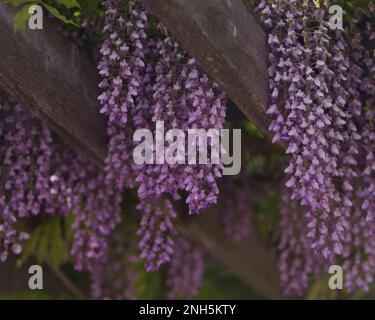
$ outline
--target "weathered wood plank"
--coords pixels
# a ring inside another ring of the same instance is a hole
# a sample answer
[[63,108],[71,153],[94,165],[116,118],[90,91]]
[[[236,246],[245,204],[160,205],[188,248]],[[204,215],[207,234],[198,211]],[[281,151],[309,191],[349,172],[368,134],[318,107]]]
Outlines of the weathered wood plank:
[[101,164],[106,155],[106,144],[105,119],[98,113],[99,107],[97,100],[98,92],[97,88],[98,76],[94,65],[88,61],[87,57],[58,32],[55,27],[45,20],[43,30],[22,30],[15,34],[12,29],[14,8],[0,3],[0,86],[6,91],[19,99],[19,101],[27,105],[36,116],[44,120],[58,133],[73,141],[77,145],[97,164]]
[[256,292],[269,299],[282,299],[283,295],[280,287],[279,280],[278,263],[276,258],[265,245],[261,242],[255,229],[252,228],[248,238],[238,243],[231,241],[225,236],[217,218],[218,208],[212,207],[199,217],[189,217],[179,222],[179,231],[183,234],[202,244],[205,249],[215,258],[222,263],[242,281],[250,286]]
[[266,34],[249,11],[246,1],[241,0],[146,0],[152,10],[160,20],[183,45],[191,55],[197,59],[211,77],[217,81],[226,93],[242,111],[265,135],[270,135],[267,129],[269,121],[266,116],[265,112],[269,103],[269,91],[267,65],[268,52],[267,47]]

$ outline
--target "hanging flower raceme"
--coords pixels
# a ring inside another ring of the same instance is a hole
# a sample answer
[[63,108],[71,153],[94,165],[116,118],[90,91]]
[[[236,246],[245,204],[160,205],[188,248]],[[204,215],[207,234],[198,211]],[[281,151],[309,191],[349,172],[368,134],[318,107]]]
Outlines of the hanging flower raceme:
[[99,72],[103,79],[99,85],[103,92],[99,97],[102,108],[101,112],[107,116],[109,142],[108,153],[105,170],[108,183],[112,181],[118,190],[134,186],[134,174],[132,174],[132,150],[133,146],[132,139],[134,127],[128,121],[129,113],[136,105],[144,92],[144,84],[146,69],[144,58],[148,40],[146,34],[148,23],[147,10],[141,1],[129,1],[128,7],[122,6],[118,0],[108,0],[103,3],[106,10],[106,18],[104,30],[106,37],[101,46],[101,59],[98,66]]
[[144,200],[136,207],[142,214],[142,218],[138,232],[138,234],[142,239],[139,244],[141,251],[140,259],[145,259],[145,266],[147,271],[154,271],[159,270],[162,265],[170,261],[175,252],[174,241],[173,239],[176,234],[176,231],[173,225],[173,220],[177,217],[172,204],[168,199],[158,199],[146,201]]
[[251,220],[253,213],[252,193],[251,189],[247,182],[246,178],[242,178],[241,181],[230,179],[225,179],[223,183],[222,190],[227,196],[220,200],[221,206],[220,204],[219,213],[220,221],[224,230],[225,235],[234,242],[239,242],[245,239],[249,234],[251,227]]
[[121,203],[122,199],[121,195],[112,185],[107,182],[103,173],[98,171],[88,160],[77,155],[74,162],[70,164],[70,168],[79,172],[77,179],[74,184],[74,202],[73,209],[74,219],[72,227],[75,231],[72,251],[72,255],[77,259],[76,269],[81,270],[83,269],[91,271],[99,263],[106,258],[109,243],[108,242],[111,234],[116,227],[121,221]]
[[[152,88],[150,87],[152,94],[151,104],[141,104],[139,112],[134,118],[138,120],[147,118],[145,107],[147,107],[151,121],[149,129],[155,132],[156,121],[162,121],[167,129],[181,129],[187,137],[188,129],[203,129],[207,130],[212,128],[221,129],[225,120],[225,98],[216,84],[210,81],[194,59],[190,58],[180,45],[169,36],[164,34],[163,27],[159,26],[160,39],[156,43],[155,54],[158,62],[154,68],[156,78]],[[188,191],[187,203],[191,213],[198,213],[217,201],[219,191],[215,180],[221,176],[222,164],[194,165],[188,163],[188,159],[185,154],[189,147],[187,143],[179,148],[186,152],[180,157],[183,163],[170,164],[166,163],[154,165],[146,165],[138,167],[139,171],[137,181],[140,185],[138,190],[140,198],[151,198],[160,196],[165,193],[170,193],[174,198],[179,198],[179,191]],[[153,155],[156,161],[156,150]],[[166,142],[165,149],[170,146]],[[199,147],[199,140],[195,144]],[[211,139],[208,145],[212,145]]]
[[108,35],[101,46],[101,60],[98,67],[99,73],[103,79],[99,86],[104,91],[99,98],[102,106],[101,112],[108,116],[109,124],[113,124],[124,128],[127,123],[129,109],[134,106],[134,100],[138,95],[138,91],[141,83],[141,79],[145,65],[143,49],[146,37],[145,28],[147,24],[147,16],[139,1],[129,0],[129,12],[127,15],[127,10],[120,5],[120,1],[116,0],[108,0],[104,2],[106,10],[106,20],[104,31]]
[[307,291],[311,280],[314,275],[316,278],[322,275],[329,268],[329,264],[323,259],[322,255],[315,254],[312,248],[312,240],[306,237],[308,221],[304,215],[304,210],[299,204],[297,200],[290,201],[290,193],[287,189],[283,189],[282,194],[280,213],[281,213],[281,224],[280,222],[281,234],[278,249],[280,253],[279,262],[280,282],[286,296],[303,296]]
[[203,277],[205,266],[205,260],[204,253],[201,248],[179,235],[175,241],[175,253],[170,263],[169,263],[166,281],[167,287],[169,288],[168,299],[191,299],[197,294],[202,284]]
[[[161,264],[168,262],[173,251],[173,240],[167,240],[160,249],[160,242],[164,231],[159,230],[159,221],[166,213],[168,232],[173,233],[172,219],[175,215],[171,203],[164,198],[168,193],[174,201],[180,198],[180,192],[187,192],[187,201],[190,213],[198,213],[217,201],[219,191],[216,181],[221,175],[222,164],[187,164],[188,159],[184,156],[185,164],[158,163],[155,148],[152,154],[155,163],[138,165],[133,159],[133,152],[136,145],[132,138],[137,129],[148,129],[156,136],[156,121],[163,121],[166,129],[180,129],[186,134],[188,129],[222,129],[225,119],[225,97],[216,84],[208,78],[195,60],[190,57],[177,41],[173,40],[164,27],[160,25],[154,31],[149,23],[150,13],[144,1],[129,1],[127,9],[117,1],[108,1],[104,3],[106,10],[106,25],[104,29],[106,37],[102,45],[99,69],[103,79],[99,86],[103,91],[99,98],[103,112],[107,119],[107,126],[110,139],[105,171],[105,180],[119,191],[127,187],[135,187],[141,200],[140,209],[144,209],[140,231],[143,239],[141,243],[142,257],[146,259],[146,269],[153,270],[160,268]],[[181,148],[188,150],[187,142]],[[152,205],[155,201],[159,203],[156,208]],[[210,138],[208,144],[213,145]]]
[[136,278],[136,273],[132,268],[138,259],[136,256],[131,253],[132,247],[132,243],[128,239],[124,239],[121,229],[116,229],[111,235],[107,249],[104,257],[94,265],[90,274],[91,278],[91,295],[93,299],[105,299],[126,300],[135,299],[135,294],[133,285]]
[[[327,259],[332,259],[335,253],[340,253],[340,241],[342,241],[345,222],[339,217],[335,220],[330,213],[341,200],[340,196],[335,188],[334,179],[339,176],[337,165],[341,135],[340,131],[345,122],[345,114],[343,110],[346,100],[335,88],[334,72],[328,67],[329,47],[329,28],[325,15],[326,9],[323,5],[317,8],[312,1],[295,1],[290,2],[276,1],[271,7],[263,3],[260,8],[264,16],[263,21],[270,30],[269,43],[271,49],[270,58],[270,84],[272,95],[272,104],[267,113],[274,119],[270,128],[275,133],[274,142],[284,141],[287,145],[287,152],[291,157],[290,164],[285,171],[290,177],[286,183],[287,187],[292,189],[292,199],[298,199],[308,209],[309,229],[308,236],[313,239],[313,247],[324,254]],[[342,54],[343,45],[337,44],[337,58]]]
[[48,127],[32,116],[26,108],[2,92],[0,96],[0,110],[2,121],[0,133],[1,139],[0,149],[2,156],[1,161],[0,208],[1,206],[0,229],[1,249],[0,254],[1,260],[5,261],[10,250],[17,255],[21,252],[21,243],[29,236],[24,232],[20,232],[14,227],[18,220],[38,215],[41,213],[50,214],[60,213],[65,214],[71,209],[72,191],[65,179],[68,168],[60,162],[61,158],[60,148],[62,144],[58,138],[52,134]]
[[[350,292],[360,288],[367,290],[372,278],[369,271],[373,264],[372,241],[375,231],[371,223],[372,210],[374,177],[372,167],[374,162],[370,148],[374,130],[373,123],[369,118],[373,117],[373,106],[374,93],[370,70],[373,65],[373,49],[367,47],[374,27],[367,24],[367,40],[358,27],[358,22],[352,22],[352,26],[344,30],[331,30],[327,14],[330,1],[324,1],[318,7],[314,1],[286,1],[262,2],[258,8],[261,13],[263,22],[269,32],[270,66],[269,72],[272,104],[267,112],[273,120],[270,129],[274,134],[274,142],[285,142],[291,162],[285,171],[289,178],[285,185],[291,190],[291,200],[297,199],[307,211],[305,225],[306,239],[300,239],[308,244],[318,256],[313,259],[319,261],[321,255],[329,262],[333,263],[344,257],[344,269],[348,272],[347,287]],[[283,275],[283,281],[288,292],[302,293],[303,289],[307,287],[307,276],[303,275],[304,281],[293,284]]]
[[16,229],[15,224],[21,219],[43,214],[51,215],[72,213],[74,217],[73,229],[75,230],[75,241],[71,252],[76,259],[78,269],[88,268],[100,258],[107,245],[107,237],[115,227],[120,219],[118,214],[121,197],[112,190],[112,186],[106,184],[100,171],[85,157],[65,143],[46,126],[37,119],[33,117],[25,107],[2,93],[0,102],[1,108],[0,112],[3,119],[0,133],[2,142],[0,146],[2,155],[1,186],[1,215],[0,220],[1,260],[6,260],[9,250],[18,255],[21,251],[21,243],[28,238],[27,234]]

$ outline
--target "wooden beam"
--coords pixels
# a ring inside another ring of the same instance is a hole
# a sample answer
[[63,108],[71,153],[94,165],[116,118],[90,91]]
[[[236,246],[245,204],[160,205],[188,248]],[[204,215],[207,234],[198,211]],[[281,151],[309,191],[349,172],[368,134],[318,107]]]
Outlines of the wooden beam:
[[250,13],[245,0],[146,0],[152,11],[174,36],[186,49],[190,54],[198,60],[208,74],[219,83],[221,87],[242,111],[265,135],[269,137],[268,127],[270,122],[265,113],[269,103],[268,64],[268,54],[266,33]]
[[8,5],[0,4],[0,87],[30,108],[34,115],[47,122],[53,130],[72,141],[97,164],[101,164],[106,154],[106,142],[105,119],[100,116],[97,98],[99,92],[97,88],[98,80],[98,74],[95,67],[82,52],[67,39],[61,35],[51,23],[44,19],[44,30],[24,30],[14,33],[12,28],[13,22],[13,16],[16,10]]
[[200,217],[188,217],[178,222],[179,231],[187,237],[196,241],[201,244],[211,256],[221,262],[235,275],[242,281],[250,286],[256,292],[268,299],[282,299],[283,297],[279,282],[278,262],[276,258],[265,245],[261,242],[255,229],[251,228],[249,235],[246,239],[238,243],[233,242],[223,235],[222,227],[217,218],[218,208],[214,206],[205,211]]
[[[69,139],[91,158],[98,166],[103,166],[106,153],[106,136],[104,119],[99,114],[98,91],[97,87],[98,81],[96,67],[77,49],[75,45],[66,39],[46,20],[44,30],[24,30],[14,34],[12,28],[13,17],[15,10],[11,7],[0,4],[0,87],[29,107],[34,114],[43,120],[56,132]],[[266,298],[282,298],[277,277],[278,273],[277,266],[272,256],[253,234],[250,240],[237,244],[231,243],[223,237],[215,215],[203,215],[201,217],[181,220],[178,228],[192,239],[201,242],[212,256],[217,258],[247,284],[253,287]],[[205,65],[214,64],[211,70],[211,76],[217,76],[216,80],[229,86],[232,97],[238,96],[237,103],[243,100],[242,107],[248,102],[262,100],[254,94],[248,84],[250,81],[255,86],[255,74],[260,72],[260,77],[264,77],[265,69],[255,65],[250,77],[243,74],[252,68],[246,65],[243,70],[238,70],[237,79],[232,78],[238,85],[238,89],[230,85],[230,81],[225,79],[219,72],[234,72],[233,64],[237,65],[237,61],[230,61],[230,56],[221,57],[220,48],[213,45],[212,50],[219,50],[216,55],[211,54],[212,59],[205,60]],[[262,102],[252,109],[251,103],[247,108],[246,115],[264,129],[263,112]],[[237,39],[232,30],[233,41],[239,48],[239,41],[244,40],[244,35]],[[194,30],[204,32],[206,37],[212,33],[213,26],[208,26],[208,30]],[[206,9],[205,13],[213,20],[213,13]],[[201,3],[219,3],[220,1],[209,0]],[[161,7],[170,0],[158,1]],[[189,0],[196,9],[198,1]],[[218,10],[218,18],[223,19],[222,12]],[[228,12],[231,22],[234,13]],[[198,14],[203,20],[203,12]],[[253,45],[254,54],[258,50]],[[228,34],[223,36],[229,41]],[[245,42],[244,47],[250,47]],[[261,84],[257,90],[261,91]]]

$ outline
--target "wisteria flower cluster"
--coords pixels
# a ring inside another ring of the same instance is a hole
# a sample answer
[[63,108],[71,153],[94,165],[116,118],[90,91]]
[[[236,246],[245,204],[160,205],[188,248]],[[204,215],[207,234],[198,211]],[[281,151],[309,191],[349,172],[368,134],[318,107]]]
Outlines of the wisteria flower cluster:
[[169,299],[182,299],[180,298],[190,299],[196,295],[202,284],[203,276],[205,268],[205,255],[201,248],[179,235],[176,240],[176,251],[169,265],[166,282],[169,291],[168,295]]
[[121,1],[112,0],[103,2],[106,9],[106,23],[104,29],[106,36],[101,49],[101,59],[98,66],[102,80],[99,86],[103,92],[99,98],[102,107],[101,112],[107,117],[108,133],[110,138],[108,156],[106,162],[106,180],[111,181],[119,191],[127,187],[136,187],[141,202],[138,207],[143,214],[139,235],[141,237],[140,248],[148,270],[156,270],[171,259],[173,252],[173,236],[175,232],[172,221],[176,214],[170,201],[165,195],[169,195],[174,200],[180,199],[182,192],[187,192],[187,203],[191,214],[199,213],[210,205],[216,203],[219,191],[216,181],[221,175],[222,165],[168,165],[137,165],[133,162],[132,155],[134,147],[133,134],[137,129],[147,129],[155,133],[157,121],[164,121],[166,126],[186,131],[192,128],[199,129],[222,128],[225,120],[225,97],[216,84],[210,80],[199,65],[169,34],[165,27],[160,24],[155,28],[151,26],[149,9],[142,0],[131,0],[124,8]]
[[[198,213],[217,201],[219,191],[216,181],[221,175],[222,165],[136,165],[132,158],[134,146],[133,134],[138,128],[154,130],[156,121],[161,120],[171,127],[186,130],[193,128],[199,129],[222,128],[225,120],[225,96],[214,82],[210,80],[196,61],[173,39],[163,25],[151,26],[149,10],[142,0],[119,1],[108,0],[103,3],[106,13],[104,32],[105,38],[101,46],[98,67],[102,80],[98,87],[103,91],[99,97],[101,112],[106,118],[109,141],[104,171],[96,167],[90,161],[59,138],[46,126],[30,114],[27,108],[1,92],[0,111],[2,125],[0,130],[2,159],[0,191],[0,260],[5,261],[10,253],[21,254],[22,244],[29,236],[26,232],[20,232],[23,219],[37,215],[73,214],[74,239],[71,251],[77,270],[89,270],[92,278],[92,294],[94,298],[131,298],[131,272],[114,257],[122,255],[120,239],[113,237],[120,223],[124,192],[126,188],[137,188],[140,203],[137,208],[142,214],[138,235],[141,239],[139,246],[148,271],[155,271],[171,260],[174,254],[180,252],[174,245],[177,234],[172,221],[177,217],[171,200],[181,199],[181,192],[187,193],[187,202],[191,214]],[[196,249],[190,248],[198,268],[200,259]],[[181,245],[185,253],[177,257],[185,256],[190,246]],[[174,285],[173,291],[177,294],[178,280]],[[116,274],[120,276],[116,281],[112,281]]]
[[220,199],[218,211],[219,211],[219,218],[225,235],[231,240],[238,243],[245,239],[249,234],[251,228],[253,212],[252,193],[253,193],[249,184],[247,176],[244,176],[237,180],[231,179],[224,179],[221,191],[228,196]]
[[0,111],[3,124],[0,130],[2,162],[0,191],[1,189],[1,211],[0,230],[1,260],[5,261],[10,251],[19,255],[22,249],[21,243],[28,238],[27,232],[19,232],[21,222],[26,218],[43,214],[52,215],[73,213],[74,219],[72,227],[75,231],[75,237],[72,249],[72,254],[76,259],[76,268],[91,270],[96,263],[105,257],[108,246],[107,239],[120,220],[119,211],[121,197],[113,191],[112,187],[105,182],[103,174],[85,157],[58,138],[48,127],[32,116],[26,108],[5,94],[1,92]]
[[139,258],[132,252],[134,245],[130,239],[123,236],[123,228],[117,228],[113,234],[109,241],[109,250],[106,252],[105,259],[101,259],[94,267],[90,274],[91,278],[91,296],[95,299],[131,300],[136,298],[134,283],[137,278],[137,274],[134,267]]
[[[332,263],[343,257],[346,276],[346,286],[350,292],[360,287],[366,291],[372,280],[375,253],[372,249],[374,240],[373,211],[374,170],[373,139],[375,131],[373,120],[374,112],[373,45],[369,40],[374,34],[374,26],[367,17],[366,27],[362,29],[358,21],[353,21],[350,27],[343,30],[331,30],[329,23],[329,14],[330,1],[319,2],[298,0],[280,1],[262,1],[257,10],[261,15],[262,21],[269,33],[268,42],[270,48],[269,61],[269,72],[272,103],[267,112],[272,119],[270,129],[274,134],[273,143],[284,142],[291,160],[285,172],[288,176],[286,187],[291,190],[290,198],[299,202],[306,210],[305,220],[306,227],[300,228],[304,233],[299,240],[309,244],[315,262],[321,258]],[[300,258],[294,261],[291,275],[297,273],[296,266],[304,270],[297,284],[285,275],[287,259],[282,258],[283,282],[288,293],[301,294],[308,281],[307,270],[311,271]],[[294,251],[302,247],[306,249],[305,244],[294,244]],[[293,214],[284,219],[292,224]],[[303,259],[310,259],[310,266],[312,257],[306,254]],[[316,266],[321,266],[322,262],[316,262]],[[290,254],[284,252],[283,257]]]

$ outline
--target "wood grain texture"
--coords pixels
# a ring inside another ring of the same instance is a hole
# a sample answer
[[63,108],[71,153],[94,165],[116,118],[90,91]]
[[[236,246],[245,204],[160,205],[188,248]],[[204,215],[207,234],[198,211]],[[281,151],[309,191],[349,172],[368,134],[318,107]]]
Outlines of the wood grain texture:
[[[45,21],[45,29],[41,31],[24,30],[14,34],[12,28],[14,9],[0,4],[0,87],[29,107],[36,116],[43,120],[56,132],[69,139],[93,160],[98,166],[103,166],[106,152],[106,137],[104,119],[99,114],[98,91],[97,87],[98,79],[96,68],[74,45],[59,34],[55,27]],[[180,40],[203,65],[214,79],[219,82],[229,95],[241,108],[245,114],[265,132],[267,124],[264,114],[267,102],[267,95],[264,35],[253,19],[248,13],[242,1],[202,0],[147,0],[163,21],[164,15],[171,17],[169,26]],[[179,220],[179,229],[192,239],[201,243],[212,256],[217,258],[245,283],[251,286],[266,298],[282,298],[277,276],[278,272],[273,256],[259,241],[254,233],[250,239],[236,245],[226,240],[214,214],[202,215],[201,217]],[[250,19],[250,26],[246,23],[245,19]]]
[[217,215],[219,208],[211,207],[198,217],[187,217],[186,219],[180,220],[177,226],[180,232],[189,238],[194,240],[201,244],[210,254],[224,265],[243,282],[251,287],[257,293],[268,299],[282,299],[283,297],[279,282],[278,262],[274,254],[261,242],[255,229],[252,228],[247,238],[238,243],[229,240],[223,233],[222,227],[217,219]]
[[29,107],[34,115],[45,121],[58,133],[73,141],[78,146],[97,164],[101,164],[106,155],[106,135],[104,118],[100,116],[97,98],[99,94],[97,89],[98,75],[95,67],[77,47],[64,37],[45,19],[43,30],[33,30],[27,29],[14,33],[12,28],[13,22],[13,16],[16,10],[8,5],[0,4],[0,86],[7,92]]
[[269,135],[268,128],[269,122],[265,113],[269,103],[269,91],[267,65],[268,52],[265,32],[250,13],[245,0],[146,0],[153,12],[175,37],[180,41],[190,54],[198,60],[208,74],[219,83],[221,87],[242,111],[265,135]]

